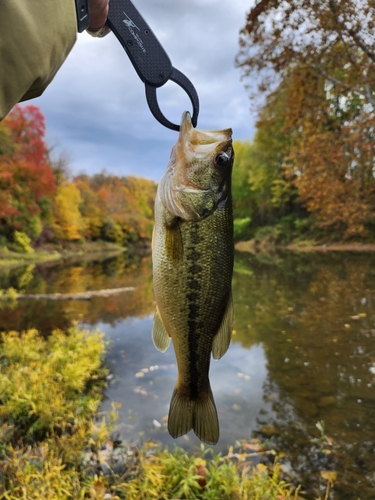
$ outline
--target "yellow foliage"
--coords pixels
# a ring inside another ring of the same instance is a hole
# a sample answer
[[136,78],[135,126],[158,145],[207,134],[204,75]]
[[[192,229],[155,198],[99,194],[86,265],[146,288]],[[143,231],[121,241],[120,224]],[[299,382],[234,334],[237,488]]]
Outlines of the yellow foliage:
[[82,200],[79,189],[72,183],[67,181],[58,187],[55,199],[55,230],[58,237],[69,241],[81,239],[85,228],[85,223],[79,209]]
[[57,329],[45,340],[35,329],[23,333],[11,332],[1,334],[0,354],[2,361],[0,368],[0,384],[1,390],[0,423],[7,423],[14,426],[14,435],[23,432],[30,436],[50,431],[57,428],[62,429],[75,424],[83,413],[94,414],[101,401],[94,395],[84,391],[91,377],[100,370],[104,348],[102,335],[89,333],[74,327],[65,334]]
[[[180,498],[188,499],[223,500],[241,499],[260,500],[299,499],[298,493],[279,478],[280,469],[277,464],[271,468],[259,464],[256,468],[244,467],[241,472],[230,456],[215,455],[211,461],[205,456],[213,451],[202,446],[199,453],[192,455],[176,447],[172,453],[149,442],[141,449],[130,449],[124,445],[114,453],[112,433],[118,415],[114,404],[108,420],[95,417],[101,399],[100,382],[105,374],[102,364],[105,345],[101,334],[83,331],[75,326],[65,334],[57,329],[47,340],[34,331],[2,333],[0,343],[0,386],[1,390],[0,425],[0,498],[4,500],[24,500],[113,499],[142,500]],[[121,475],[114,471],[120,465],[122,469]],[[246,452],[237,463],[244,463]]]

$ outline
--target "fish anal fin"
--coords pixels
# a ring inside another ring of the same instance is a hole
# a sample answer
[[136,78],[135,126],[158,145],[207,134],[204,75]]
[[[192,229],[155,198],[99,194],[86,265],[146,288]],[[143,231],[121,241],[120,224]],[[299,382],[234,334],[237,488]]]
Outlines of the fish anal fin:
[[153,342],[155,346],[159,351],[164,352],[166,351],[168,347],[170,342],[170,338],[165,328],[157,308],[154,317],[153,325],[152,330],[152,336]]
[[227,304],[221,324],[218,331],[213,340],[212,350],[213,358],[216,359],[220,359],[228,350],[232,335],[233,327],[233,302],[232,293],[231,293]]
[[193,401],[176,387],[172,396],[168,420],[168,431],[173,438],[180,437],[193,429],[198,438],[208,444],[215,445],[219,438],[219,426],[216,408],[210,386],[206,393],[198,399]]

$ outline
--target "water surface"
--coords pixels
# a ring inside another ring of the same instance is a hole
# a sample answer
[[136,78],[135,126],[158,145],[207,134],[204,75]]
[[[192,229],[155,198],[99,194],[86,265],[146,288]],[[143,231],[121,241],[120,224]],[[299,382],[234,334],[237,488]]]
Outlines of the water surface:
[[[302,482],[311,497],[324,496],[325,481],[320,478],[320,471],[337,471],[337,481],[330,498],[337,500],[375,499],[375,255],[352,253],[252,255],[243,253],[236,255],[233,285],[235,308],[235,334],[228,352],[221,360],[212,362],[210,377],[219,416],[221,435],[214,451],[224,451],[236,441],[257,437],[286,455],[278,460],[291,472],[292,481]],[[166,430],[166,417],[176,377],[176,365],[172,346],[163,354],[153,347],[150,333],[154,308],[150,258],[123,256],[97,261],[74,260],[0,271],[0,288],[12,286],[28,293],[69,292],[133,286],[135,291],[87,301],[22,301],[0,311],[0,330],[19,330],[35,327],[47,334],[53,327],[65,328],[75,321],[104,332],[112,340],[107,362],[111,370],[111,379],[106,395],[105,407],[112,401],[121,402],[119,432],[128,441],[156,439],[172,447],[174,442]],[[175,442],[191,451],[199,445],[198,439],[190,433]],[[322,436],[315,423],[324,421]]]

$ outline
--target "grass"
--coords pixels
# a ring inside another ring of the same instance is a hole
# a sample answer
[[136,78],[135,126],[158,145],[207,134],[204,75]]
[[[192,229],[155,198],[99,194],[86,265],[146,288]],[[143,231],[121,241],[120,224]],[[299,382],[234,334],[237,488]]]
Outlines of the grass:
[[44,500],[87,499],[162,499],[283,500],[300,498],[295,490],[280,479],[280,467],[276,464],[271,467],[260,464],[254,468],[241,454],[233,463],[233,453],[223,458],[202,446],[199,452],[191,455],[179,448],[169,451],[153,443],[147,443],[139,449],[117,441],[113,434],[117,416],[116,406],[106,415],[100,415],[100,406],[106,384],[107,371],[104,365],[106,343],[103,335],[97,332],[90,333],[74,326],[65,333],[56,329],[48,338],[44,338],[35,331],[1,333],[0,342],[0,499],[5,500],[25,499]]

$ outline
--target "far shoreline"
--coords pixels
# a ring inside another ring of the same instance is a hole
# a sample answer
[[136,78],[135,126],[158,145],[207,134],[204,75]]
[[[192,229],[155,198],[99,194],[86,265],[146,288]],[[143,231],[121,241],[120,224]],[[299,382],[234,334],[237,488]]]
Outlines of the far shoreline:
[[315,245],[308,242],[291,243],[291,244],[285,246],[281,245],[270,244],[269,241],[255,240],[251,240],[247,241],[240,241],[235,244],[235,250],[242,252],[259,253],[269,253],[270,251],[285,250],[296,252],[324,252],[375,252],[375,243],[361,243],[357,242],[349,243],[331,243],[317,244]]
[[2,247],[0,249],[0,269],[5,268],[22,266],[30,264],[37,264],[73,258],[82,258],[92,260],[99,257],[114,257],[123,253],[133,254],[140,253],[148,253],[151,247],[148,241],[140,242],[127,246],[122,246],[118,244],[102,241],[97,241],[93,242],[76,242],[63,245],[57,245],[51,244],[39,247],[32,252],[26,253],[11,251]]

